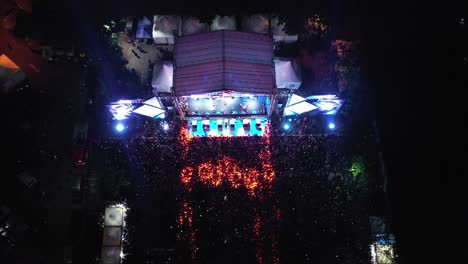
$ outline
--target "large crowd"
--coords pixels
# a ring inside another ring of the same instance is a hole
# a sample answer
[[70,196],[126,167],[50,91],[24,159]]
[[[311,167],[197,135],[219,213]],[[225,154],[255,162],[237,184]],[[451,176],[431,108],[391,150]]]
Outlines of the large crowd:
[[[163,255],[167,263],[274,263],[289,263],[368,263],[369,234],[367,204],[362,192],[354,188],[352,175],[349,170],[352,160],[344,146],[343,137],[337,134],[319,135],[296,135],[292,136],[276,135],[271,137],[270,144],[262,137],[196,138],[183,142],[176,136],[137,138],[126,140],[108,140],[100,144],[112,149],[116,156],[111,160],[127,159],[120,163],[128,165],[129,176],[135,196],[126,198],[130,206],[129,225],[132,231],[129,236],[129,253],[128,260],[143,260],[143,255],[154,260]],[[219,160],[226,156],[236,161],[241,168],[249,168],[261,171],[265,161],[260,155],[264,149],[269,149],[269,158],[275,172],[274,179],[268,191],[257,189],[253,196],[245,186],[235,188],[226,179],[218,186],[205,184],[195,170],[189,187],[180,181],[181,171],[186,166],[196,167],[200,164]],[[190,208],[190,225],[181,225],[179,217],[186,208]]]

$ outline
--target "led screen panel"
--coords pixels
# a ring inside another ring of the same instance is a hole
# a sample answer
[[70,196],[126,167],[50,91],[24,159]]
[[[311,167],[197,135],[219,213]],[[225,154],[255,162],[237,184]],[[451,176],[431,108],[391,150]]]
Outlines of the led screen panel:
[[164,113],[164,110],[154,107],[148,105],[144,105],[134,110],[133,112],[142,115],[147,116],[152,118],[160,114]]

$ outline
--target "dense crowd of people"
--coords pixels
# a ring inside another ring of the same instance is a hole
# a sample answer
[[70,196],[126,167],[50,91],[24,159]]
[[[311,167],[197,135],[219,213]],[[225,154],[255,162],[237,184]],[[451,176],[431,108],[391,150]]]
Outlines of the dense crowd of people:
[[[343,136],[335,134],[316,135],[272,136],[268,144],[264,137],[195,138],[185,141],[175,136],[136,138],[125,140],[108,140],[102,143],[115,154],[116,160],[125,158],[135,196],[126,198],[130,207],[129,224],[131,231],[128,240],[128,257],[144,261],[143,255],[158,259],[156,255],[163,255],[169,263],[278,263],[340,263],[368,263],[369,234],[367,204],[364,193],[353,186],[353,178],[350,171],[351,159],[344,148]],[[265,163],[269,161],[275,171],[273,182],[266,189],[256,188],[253,196],[246,186],[235,187],[224,177],[221,184],[215,186],[203,182],[201,173],[196,167],[203,163],[214,163],[228,156],[240,168],[261,173]],[[181,170],[188,166],[194,168],[193,178],[188,185],[181,182]],[[181,224],[181,212],[190,209],[190,224]],[[267,148],[269,152],[268,161],[262,155]],[[168,251],[173,254],[161,254]]]

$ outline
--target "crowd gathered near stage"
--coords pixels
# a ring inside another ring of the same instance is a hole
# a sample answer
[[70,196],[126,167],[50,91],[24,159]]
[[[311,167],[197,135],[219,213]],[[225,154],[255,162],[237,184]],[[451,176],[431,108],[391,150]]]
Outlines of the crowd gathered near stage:
[[[135,257],[145,250],[154,255],[163,255],[177,263],[368,263],[369,235],[367,189],[357,185],[351,169],[353,157],[346,148],[345,140],[340,134],[300,135],[291,136],[275,134],[267,136],[210,138],[204,137],[187,139],[174,132],[164,136],[142,137],[127,139],[107,139],[98,143],[98,149],[106,153],[104,164],[108,166],[124,166],[130,183],[131,194],[121,198],[126,200],[131,210],[128,217],[131,231],[127,239],[135,241],[129,249]],[[234,185],[226,175],[233,165],[245,179],[240,185]],[[264,176],[265,164],[270,164],[273,168],[272,179],[266,186]],[[220,173],[222,182],[214,184],[206,178]],[[183,173],[191,168],[190,182],[183,182]],[[150,248],[168,248],[165,254],[154,252]],[[257,175],[259,179],[258,185],[252,185],[252,175]],[[202,172],[199,168],[211,164],[210,171]],[[250,185],[243,184],[248,177]]]

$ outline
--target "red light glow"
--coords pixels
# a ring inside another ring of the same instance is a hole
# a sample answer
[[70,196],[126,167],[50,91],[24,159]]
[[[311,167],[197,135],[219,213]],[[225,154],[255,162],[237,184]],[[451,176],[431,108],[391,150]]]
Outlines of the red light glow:
[[[275,178],[275,172],[271,162],[270,141],[270,137],[268,125],[262,137],[262,148],[259,153],[260,163],[258,167],[244,167],[241,162],[231,157],[222,155],[218,159],[195,164],[189,160],[190,144],[193,139],[188,133],[187,127],[182,127],[179,137],[179,141],[182,151],[182,158],[187,161],[186,166],[181,170],[180,177],[180,181],[182,185],[189,194],[192,190],[192,184],[197,181],[214,188],[219,187],[226,183],[234,189],[245,188],[252,199],[257,199],[263,202],[264,194],[271,195],[271,187]],[[191,246],[192,259],[195,260],[197,251],[195,231],[192,226],[193,208],[185,199],[180,208],[179,217],[180,232],[178,238],[181,239],[185,226],[189,229]],[[263,223],[262,216],[256,209],[254,220],[253,233],[258,240],[256,256],[257,263],[263,263],[264,250],[262,238],[262,227]],[[272,247],[273,263],[278,264],[279,260],[277,246],[277,237],[272,233]],[[277,223],[279,223],[280,213],[277,208],[273,208],[276,217]],[[213,140],[223,140],[221,137]]]

